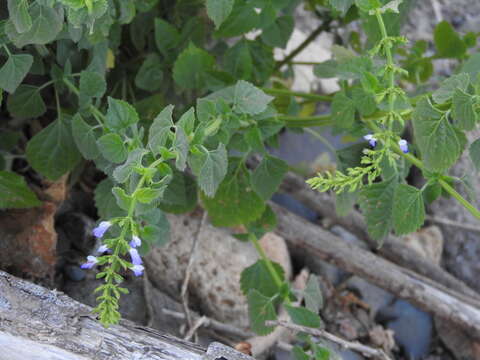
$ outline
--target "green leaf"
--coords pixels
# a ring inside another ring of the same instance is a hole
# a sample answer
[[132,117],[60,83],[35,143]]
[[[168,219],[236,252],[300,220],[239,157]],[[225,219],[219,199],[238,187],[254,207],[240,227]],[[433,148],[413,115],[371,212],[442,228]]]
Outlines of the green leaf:
[[474,107],[475,103],[473,97],[465,92],[458,88],[456,88],[454,93],[452,101],[452,115],[455,125],[459,128],[463,130],[473,130],[477,122],[478,118],[477,114]]
[[69,122],[64,118],[59,118],[53,122],[34,136],[27,144],[26,153],[27,159],[30,165],[38,172],[50,180],[54,181],[58,179],[63,175],[70,171],[76,166],[80,159],[80,154],[78,151],[72,136]]
[[147,91],[154,92],[158,90],[162,87],[163,76],[162,63],[159,57],[155,54],[150,54],[144,61],[139,70],[135,78],[135,85],[140,89]]
[[2,150],[6,152],[10,152],[15,149],[21,137],[21,132],[17,131],[4,130],[0,131],[0,150]]
[[184,89],[202,89],[205,87],[206,79],[206,73],[214,68],[215,61],[214,57],[204,50],[199,48],[192,44],[190,44],[178,57],[174,64],[173,71],[173,78],[177,85]]
[[310,358],[300,346],[296,345],[295,345],[292,350],[291,354],[293,355],[293,359],[296,360],[310,360]]
[[132,201],[132,197],[126,194],[124,190],[125,189],[123,189],[119,187],[113,187],[112,192],[115,197],[118,206],[122,209],[128,211],[130,208]]
[[97,143],[100,151],[105,158],[110,161],[114,163],[121,163],[125,161],[127,157],[127,150],[122,139],[118,134],[114,133],[108,133],[99,138]]
[[234,161],[230,166],[229,174],[221,184],[213,198],[208,197],[203,193],[201,193],[202,201],[210,216],[213,226],[235,226],[248,223],[257,219],[261,216],[265,208],[264,202],[252,189],[249,180],[249,175],[244,166],[238,164],[238,161]]
[[250,325],[252,330],[259,335],[266,335],[273,331],[274,327],[269,326],[265,326],[265,321],[270,320],[276,320],[277,316],[273,304],[272,299],[266,297],[256,290],[252,289],[248,294],[247,300],[248,300],[249,313]]
[[177,126],[182,128],[187,135],[189,135],[193,134],[195,126],[195,111],[193,107],[191,107],[188,111],[183,114],[176,124]]
[[44,102],[40,94],[39,88],[31,85],[25,85],[21,84],[16,90],[15,93],[11,94],[8,98],[7,103],[7,108],[10,114],[14,117],[22,119],[30,118],[34,118],[38,117],[42,115],[46,112],[46,107]]
[[171,127],[174,126],[172,116],[174,105],[167,105],[154,120],[149,130],[148,145],[151,150],[154,154],[158,154],[160,152],[160,148],[166,145],[170,135],[171,131]]
[[314,328],[319,328],[322,322],[319,315],[303,307],[296,307],[286,304],[284,306],[291,319],[293,323],[303,326]]
[[222,37],[232,37],[241,35],[248,32],[258,26],[260,18],[256,11],[255,12],[254,4],[250,3],[237,1],[230,15],[222,24],[216,33],[217,36]]
[[427,97],[419,101],[412,117],[413,119],[415,138],[420,149],[426,168],[431,171],[437,172],[441,172],[447,169],[455,163],[461,154],[463,150],[462,140],[449,121],[447,116],[434,108]]
[[290,38],[294,28],[294,20],[292,16],[286,15],[288,16],[283,16],[276,19],[275,22],[263,30],[261,37],[264,42],[268,45],[274,47],[285,48]]
[[142,159],[146,152],[146,150],[138,148],[129,152],[126,162],[122,165],[118,166],[113,172],[113,176],[116,181],[120,183],[126,182],[136,167],[141,165]]
[[122,130],[138,122],[139,118],[137,113],[134,107],[128,103],[122,100],[119,100],[108,97],[108,109],[106,117],[105,124],[109,129],[116,130]]
[[86,160],[91,160],[97,158],[100,154],[97,144],[97,140],[95,134],[95,129],[84,121],[80,114],[76,114],[72,120],[72,133],[76,144],[80,152]]
[[104,94],[106,90],[107,85],[104,77],[97,72],[87,71],[82,71],[80,75],[80,94],[87,97],[92,97],[101,98]]
[[442,83],[439,89],[434,92],[432,96],[434,101],[439,104],[444,103],[448,101],[452,98],[454,93],[457,88],[465,92],[468,88],[470,81],[470,76],[466,73],[461,73],[452,76],[444,81]]
[[231,12],[234,4],[234,0],[206,0],[206,7],[208,16],[212,19],[215,24],[215,27],[218,29],[223,22],[227,19]]
[[405,234],[416,231],[423,225],[425,217],[425,212],[422,191],[409,185],[401,184],[395,189],[393,212],[394,224],[394,228],[397,235]]
[[261,90],[245,80],[241,80],[236,83],[234,90],[233,110],[238,113],[243,114],[254,115],[259,114],[263,112],[267,109],[267,105],[273,100],[273,97],[267,95]]
[[480,139],[477,139],[470,145],[469,152],[470,157],[477,171],[480,171]]
[[335,94],[332,103],[332,115],[335,119],[335,124],[342,128],[349,128],[353,125],[355,118],[355,111],[356,107],[355,102],[351,99],[343,92],[339,92]]
[[208,152],[202,152],[198,160],[198,165],[191,167],[198,179],[198,184],[200,188],[205,194],[206,196],[210,197],[214,196],[220,184],[226,176],[228,168],[227,152],[224,144],[220,143],[216,149]]
[[434,31],[434,41],[437,51],[436,58],[461,58],[466,54],[467,46],[454,29],[447,21],[443,21],[438,23]]
[[322,294],[320,288],[319,281],[317,275],[311,274],[307,282],[304,292],[305,306],[306,304],[307,309],[317,314],[318,314],[323,306],[323,299]]
[[[268,297],[272,297],[280,292],[280,288],[276,284],[269,271],[265,261],[263,260],[258,260],[257,262],[243,270],[241,274],[240,283],[241,290],[245,295],[249,294],[250,290],[255,289],[263,295]],[[280,279],[284,280],[284,270],[279,264],[272,262],[275,271]]]
[[168,56],[170,51],[174,49],[179,44],[180,40],[180,35],[177,29],[169,23],[162,19],[156,17],[155,22],[155,42],[157,47],[164,56]]
[[12,172],[4,171],[0,171],[0,209],[11,208],[28,208],[42,205],[35,194],[27,185],[23,177]]
[[173,177],[165,191],[161,200],[159,206],[163,211],[176,214],[186,213],[192,211],[197,205],[198,200],[197,197],[197,185],[194,179],[188,175],[178,171],[173,171]]
[[33,63],[33,57],[28,54],[15,54],[10,56],[4,65],[0,69],[0,87],[10,93],[14,93],[20,84],[28,73]]
[[159,211],[160,216],[156,216],[157,218],[154,224],[147,225],[141,229],[139,234],[142,239],[147,241],[142,242],[142,246],[140,249],[140,254],[148,254],[148,252],[145,245],[151,245],[154,247],[161,247],[166,244],[167,244],[170,238],[170,224],[167,218],[164,213]]
[[42,6],[36,2],[30,8],[30,16],[33,21],[28,31],[22,32],[20,33],[12,22],[7,23],[5,30],[10,40],[14,43],[16,47],[21,48],[28,44],[44,45],[53,41],[61,31],[63,24],[63,19],[53,6]]
[[337,72],[338,64],[335,60],[329,60],[325,61],[315,65],[313,71],[315,75],[316,76],[320,78],[333,78],[337,76]]
[[331,5],[337,10],[343,13],[344,15],[348,11],[350,7],[354,4],[355,0],[329,0]]
[[276,192],[282,181],[284,176],[288,170],[288,166],[287,163],[280,159],[269,155],[266,155],[254,171],[251,180],[253,189],[265,201],[271,198],[272,195]]
[[117,204],[116,199],[112,193],[112,188],[114,187],[114,183],[108,178],[106,178],[97,185],[94,192],[94,196],[95,204],[99,217],[103,219],[110,219],[112,218],[126,215],[126,211],[122,210]]
[[480,53],[475,53],[466,61],[464,63],[461,69],[461,72],[469,74],[472,79],[476,78],[480,70]]
[[187,157],[189,152],[189,140],[182,127],[176,126],[175,136],[173,142],[173,148],[176,153],[176,166],[178,170],[183,171],[185,170],[187,161]]
[[360,193],[360,205],[366,219],[368,232],[373,239],[379,241],[384,239],[390,232],[393,222],[393,198],[395,190],[398,185],[396,177],[393,177],[388,180],[370,185],[363,188]]
[[18,33],[22,33],[28,31],[32,26],[32,19],[29,14],[28,9],[29,5],[27,0],[8,0],[8,5],[9,17],[15,26]]
[[265,151],[265,147],[262,139],[262,135],[260,130],[258,126],[254,125],[248,128],[244,134],[244,138],[250,149],[253,151],[264,153]]
[[373,10],[381,7],[382,5],[382,3],[378,0],[355,0],[355,3],[358,8],[363,11],[368,12],[371,10]]
[[[265,209],[260,218],[248,224],[247,227],[248,233],[255,235],[259,239],[268,232],[273,231],[277,225],[277,219],[276,215],[270,206],[267,205]],[[249,234],[237,234],[241,236],[236,238],[240,239],[249,240]]]
[[253,70],[253,61],[247,41],[243,39],[243,40],[237,42],[234,46],[230,48],[224,53],[224,57],[223,62],[225,70],[232,74],[236,79],[250,80]]
[[136,200],[140,202],[140,203],[149,204],[153,202],[154,200],[158,199],[158,197],[162,195],[164,189],[144,188],[142,188],[135,192],[135,196]]

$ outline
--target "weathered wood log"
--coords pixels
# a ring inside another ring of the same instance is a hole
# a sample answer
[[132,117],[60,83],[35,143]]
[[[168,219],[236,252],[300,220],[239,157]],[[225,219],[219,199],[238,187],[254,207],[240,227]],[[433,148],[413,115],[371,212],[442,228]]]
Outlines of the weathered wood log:
[[278,225],[276,232],[285,239],[293,256],[299,258],[307,257],[312,260],[311,264],[315,265],[315,261],[323,260],[333,264],[344,270],[357,274],[372,283],[402,298],[411,302],[417,306],[467,331],[476,338],[480,340],[480,307],[476,300],[467,297],[410,271],[404,269],[367,251],[346,242],[329,232],[289,212],[285,209],[275,204],[271,205],[278,217]]
[[320,193],[309,188],[301,177],[292,173],[288,173],[281,187],[282,191],[286,192],[313,210],[317,212],[320,216],[328,218],[357,235],[369,245],[372,250],[378,253],[383,257],[403,267],[410,269],[443,285],[460,293],[476,299],[480,301],[480,295],[463,282],[440,267],[421,257],[412,249],[404,245],[401,240],[393,236],[389,236],[380,248],[376,242],[369,237],[362,214],[356,210],[352,210],[348,216],[342,217],[337,215],[335,208],[335,200],[333,196],[327,193]]
[[178,339],[150,328],[138,326],[128,320],[122,320],[119,325],[104,328],[91,314],[91,308],[78,302],[59,292],[46,289],[0,271],[0,360],[23,360],[27,359],[44,360],[75,360],[102,359],[129,360],[135,359],[162,360],[196,360],[224,358],[228,360],[254,359],[225,347],[226,355],[222,354],[222,344],[213,344],[207,351],[203,348],[195,344]]

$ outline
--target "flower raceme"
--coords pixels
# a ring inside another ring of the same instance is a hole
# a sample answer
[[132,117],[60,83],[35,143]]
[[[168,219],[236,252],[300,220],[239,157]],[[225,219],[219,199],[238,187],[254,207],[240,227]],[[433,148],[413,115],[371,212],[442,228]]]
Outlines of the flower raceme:
[[103,236],[108,230],[111,227],[112,223],[108,221],[102,221],[98,226],[93,229],[93,235],[97,238],[102,238]]
[[377,143],[377,139],[371,134],[368,134],[364,136],[364,139],[367,140],[372,147],[375,147]]
[[409,152],[408,143],[406,140],[402,139],[398,141],[398,144],[400,148],[403,153],[407,153]]

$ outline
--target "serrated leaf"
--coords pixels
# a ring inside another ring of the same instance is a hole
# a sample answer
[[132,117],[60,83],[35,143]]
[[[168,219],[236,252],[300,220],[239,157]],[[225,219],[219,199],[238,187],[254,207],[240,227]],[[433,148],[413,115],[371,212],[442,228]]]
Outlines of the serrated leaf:
[[163,193],[163,189],[146,188],[142,188],[135,192],[135,199],[141,203],[147,204],[151,203],[159,197]]
[[220,37],[232,37],[241,35],[253,29],[259,25],[260,17],[255,10],[253,3],[241,2],[236,2],[232,11],[231,12],[229,17],[225,20],[215,34]]
[[355,3],[358,8],[363,11],[368,12],[372,10],[374,10],[381,7],[382,5],[382,3],[378,0],[355,0]]
[[303,307],[296,307],[286,304],[284,306],[291,319],[293,323],[303,326],[314,328],[319,328],[322,323],[319,315]]
[[159,57],[155,54],[150,54],[144,61],[136,75],[135,80],[135,85],[140,89],[151,92],[154,92],[158,90],[162,87],[163,75],[162,63]]
[[204,89],[206,82],[206,73],[214,68],[215,61],[214,57],[204,50],[199,48],[192,44],[190,44],[178,57],[174,64],[173,73],[174,82],[183,89]]
[[437,50],[436,57],[439,58],[459,58],[463,57],[467,50],[467,46],[454,29],[451,24],[446,21],[442,21],[436,25],[434,32],[434,40],[435,46]]
[[292,34],[294,27],[294,20],[292,16],[287,15],[276,18],[275,22],[263,30],[261,37],[264,42],[269,46],[281,48],[285,48]]
[[170,51],[176,47],[179,43],[181,39],[180,35],[177,29],[165,20],[156,17],[155,22],[155,42],[157,47],[164,56],[168,56]]
[[217,30],[223,22],[227,19],[231,12],[234,4],[234,0],[206,0],[206,5],[207,13],[210,19],[212,19],[215,24]]
[[259,335],[266,335],[273,331],[274,327],[269,326],[265,326],[265,321],[270,320],[276,320],[277,316],[273,304],[272,299],[266,297],[253,288],[248,294],[247,298],[249,311],[250,326],[253,331]]
[[223,62],[225,70],[232,74],[236,79],[250,80],[253,70],[253,61],[252,56],[250,52],[250,48],[246,40],[241,40],[232,47],[227,50],[224,54]]
[[355,0],[329,0],[331,5],[337,10],[343,13],[344,15],[348,11],[350,7],[354,4]]
[[332,101],[332,114],[335,119],[335,124],[342,128],[348,128],[352,126],[354,122],[355,118],[355,108],[356,110],[355,102],[347,96],[342,92],[338,92],[334,97]]
[[103,156],[108,160],[114,163],[121,163],[125,161],[127,157],[127,150],[122,139],[118,134],[114,133],[108,133],[99,138],[97,144],[98,144],[98,148]]
[[59,118],[53,122],[34,136],[27,144],[26,153],[27,159],[30,165],[38,172],[50,180],[54,181],[59,179],[63,175],[70,171],[76,166],[80,159],[80,154],[76,148],[74,140],[72,136],[69,122],[64,118]]
[[241,80],[236,83],[234,90],[233,110],[238,113],[243,114],[254,115],[259,114],[263,112],[267,109],[267,105],[273,100],[273,97],[267,95],[261,90],[245,80]]
[[80,114],[76,114],[72,120],[72,133],[76,144],[80,152],[86,160],[92,160],[98,157],[100,153],[97,144],[97,140],[95,134],[95,129],[84,121]]
[[194,130],[195,126],[195,111],[193,107],[191,107],[188,111],[183,114],[176,124],[178,126],[183,128],[184,132],[188,135],[192,134]]
[[21,176],[12,172],[4,171],[0,171],[0,209],[13,208],[28,208],[42,205],[35,194],[27,185],[24,178]]
[[201,195],[202,201],[207,209],[214,226],[235,226],[248,223],[257,219],[261,216],[265,208],[263,200],[252,190],[248,172],[240,165],[234,161],[231,165],[229,174],[220,185],[214,197],[209,199],[203,192]]
[[188,175],[178,171],[173,171],[173,177],[165,191],[159,204],[159,208],[166,212],[177,214],[186,213],[193,210],[196,206],[198,201],[197,194],[197,185],[194,179]]
[[[280,288],[276,284],[270,273],[264,260],[258,260],[257,262],[243,270],[241,274],[240,285],[242,291],[246,296],[253,288],[263,295],[268,297],[272,297],[280,292]],[[280,279],[284,280],[284,270],[279,264],[272,262],[274,268]]]
[[480,171],[480,139],[477,139],[470,145],[469,152],[470,157],[477,171]]
[[32,19],[28,11],[29,4],[27,0],[8,0],[8,5],[9,17],[15,26],[17,32],[22,33],[28,31],[32,26]]
[[425,165],[428,170],[440,172],[446,170],[456,162],[463,150],[462,140],[451,124],[446,115],[433,108],[427,96],[419,101],[415,110],[412,115],[414,128],[415,137]]
[[315,76],[316,76],[320,78],[333,78],[337,76],[337,72],[338,64],[335,60],[329,60],[325,61],[315,65],[313,71]]
[[444,103],[448,101],[452,98],[454,93],[457,88],[465,92],[467,89],[470,82],[470,76],[466,73],[461,73],[459,74],[453,75],[449,78],[442,82],[440,88],[435,91],[432,96],[434,101],[439,104]]
[[44,45],[53,41],[61,31],[63,24],[63,20],[53,6],[44,6],[37,3],[33,3],[29,10],[32,21],[32,23],[28,31],[18,32],[16,26],[11,22],[7,22],[5,30],[9,38],[17,47],[21,48],[28,44]]
[[364,187],[360,193],[360,205],[366,219],[368,232],[373,239],[379,241],[383,239],[389,234],[393,224],[393,198],[395,190],[398,185],[396,177],[392,177],[391,179]]
[[425,217],[425,211],[422,193],[422,191],[409,185],[401,184],[395,189],[393,211],[394,227],[396,234],[399,235],[405,234],[416,231],[423,225]]
[[115,187],[111,190],[115,198],[118,206],[122,209],[128,211],[130,208],[132,200],[132,197],[126,194],[126,193],[123,188],[117,187]]
[[189,152],[189,140],[182,127],[176,127],[175,136],[173,142],[173,148],[176,153],[176,161],[175,163],[178,170],[183,171],[185,170],[187,161],[187,157]]
[[283,179],[283,177],[288,170],[288,166],[287,163],[280,159],[269,155],[266,155],[257,167],[252,174],[252,186],[256,193],[261,196],[264,201],[268,200],[277,190]]
[[116,217],[123,216],[127,213],[119,207],[115,198],[112,193],[112,189],[114,186],[113,182],[108,178],[106,178],[97,185],[94,192],[94,196],[95,204],[99,217],[103,219],[110,219]]
[[104,94],[106,90],[107,85],[104,77],[99,74],[100,73],[89,71],[82,71],[80,75],[80,85],[79,89],[82,96],[91,97],[101,98]]
[[475,127],[478,120],[478,116],[475,110],[474,105],[474,101],[473,97],[465,92],[458,88],[457,88],[453,94],[452,103],[452,116],[455,124],[459,129],[466,130],[471,130]]
[[106,117],[105,124],[109,129],[116,130],[122,130],[138,122],[139,118],[137,113],[134,107],[128,103],[122,100],[114,99],[108,96],[108,109]]
[[249,147],[252,151],[261,152],[261,153],[265,152],[265,147],[262,139],[262,135],[260,130],[258,126],[254,125],[255,126],[251,126],[245,131],[244,136],[245,141],[249,146]]
[[174,105],[167,105],[154,120],[149,130],[148,146],[154,154],[158,154],[161,147],[165,146],[169,138],[169,134],[171,133],[171,127],[174,126],[172,116]]
[[202,191],[209,197],[214,196],[220,184],[226,176],[228,168],[228,158],[226,149],[224,144],[220,143],[216,149],[206,153],[202,153],[200,161],[200,165],[198,165],[198,170],[194,171],[198,179],[198,184]]
[[33,63],[33,57],[28,54],[15,54],[10,56],[4,65],[0,69],[0,87],[10,93],[14,93],[20,84],[28,73]]
[[311,311],[316,314],[320,311],[323,306],[323,298],[320,287],[318,278],[315,274],[311,274],[307,282],[304,292],[305,306]]
[[147,151],[143,149],[138,148],[129,152],[127,159],[125,163],[115,168],[113,172],[113,176],[116,181],[120,183],[126,182],[134,170],[135,167],[141,165],[142,159],[146,152]]
[[16,90],[15,93],[11,94],[8,98],[7,103],[7,109],[11,115],[17,118],[23,119],[30,118],[34,118],[38,117],[42,115],[46,112],[46,107],[44,102],[40,94],[39,88],[34,86],[21,84]]
[[291,354],[293,355],[294,360],[310,360],[310,358],[306,353],[300,346],[296,345],[295,345],[292,350]]
[[[267,205],[264,212],[260,218],[248,224],[247,227],[248,233],[255,235],[259,239],[268,232],[273,231],[277,225],[277,218],[275,213],[270,206]],[[245,240],[249,240],[249,234],[238,234],[244,236]]]

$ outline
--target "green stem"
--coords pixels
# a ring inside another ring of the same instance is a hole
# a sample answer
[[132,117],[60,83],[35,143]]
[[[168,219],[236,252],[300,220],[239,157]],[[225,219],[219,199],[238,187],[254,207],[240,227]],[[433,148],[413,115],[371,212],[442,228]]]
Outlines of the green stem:
[[319,116],[302,117],[294,116],[279,116],[277,120],[283,121],[287,127],[309,127],[326,126],[333,125],[334,121],[330,115],[323,115]]
[[332,96],[326,95],[312,94],[310,93],[298,92],[285,89],[263,88],[261,89],[268,94],[275,95],[283,95],[300,97],[302,98],[314,100],[331,102],[332,100]]
[[[63,78],[63,81],[72,92],[78,97],[80,96],[80,92],[78,88],[67,78]],[[94,106],[90,104],[89,109],[92,113],[92,114],[100,119],[101,119],[104,123],[106,118],[104,114]]]

